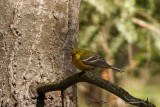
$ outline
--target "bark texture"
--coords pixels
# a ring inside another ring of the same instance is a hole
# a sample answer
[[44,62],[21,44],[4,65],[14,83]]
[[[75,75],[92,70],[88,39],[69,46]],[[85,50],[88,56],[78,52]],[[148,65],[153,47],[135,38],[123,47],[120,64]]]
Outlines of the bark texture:
[[[1,0],[0,3],[0,66],[0,107],[35,107],[36,105],[41,106],[41,104],[36,104],[38,100],[32,98],[29,92],[29,87],[33,82],[44,83],[52,82],[56,81],[60,81],[75,73],[71,71],[75,71],[71,63],[70,49],[76,45],[76,37],[78,29],[78,16],[79,12],[80,0]],[[76,86],[72,86],[65,91],[65,107],[76,107],[77,105],[76,100],[77,102],[76,91]],[[46,94],[45,105],[47,107],[54,107],[61,106],[60,92],[51,92]]]

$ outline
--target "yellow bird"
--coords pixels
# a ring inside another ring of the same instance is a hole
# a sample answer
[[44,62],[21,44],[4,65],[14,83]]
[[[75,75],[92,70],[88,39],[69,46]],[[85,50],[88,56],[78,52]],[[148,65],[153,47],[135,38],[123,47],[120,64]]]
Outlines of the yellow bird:
[[119,72],[123,72],[124,71],[120,69],[110,65],[106,62],[104,58],[100,57],[97,53],[87,50],[85,50],[77,48],[73,48],[71,54],[72,52],[72,62],[75,66],[77,68],[80,70],[85,71],[92,70],[98,68],[107,68],[107,69],[109,68]]

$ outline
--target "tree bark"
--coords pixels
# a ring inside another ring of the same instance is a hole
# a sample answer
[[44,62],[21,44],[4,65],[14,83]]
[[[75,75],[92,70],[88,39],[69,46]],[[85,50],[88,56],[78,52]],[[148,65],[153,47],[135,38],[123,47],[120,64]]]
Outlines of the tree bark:
[[[38,104],[37,99],[33,99],[30,94],[29,89],[30,85],[34,82],[41,83],[45,83],[57,81],[60,81],[75,73],[74,68],[71,63],[70,48],[76,46],[76,37],[78,29],[78,16],[79,12],[80,0],[18,0],[1,0],[0,3],[0,66],[0,107],[34,107],[37,105],[37,107],[43,107],[43,104]],[[77,86],[73,86],[65,90],[65,107],[77,107],[76,87]],[[49,107],[54,107],[61,106],[60,92],[50,92],[45,95],[45,101],[44,106]]]

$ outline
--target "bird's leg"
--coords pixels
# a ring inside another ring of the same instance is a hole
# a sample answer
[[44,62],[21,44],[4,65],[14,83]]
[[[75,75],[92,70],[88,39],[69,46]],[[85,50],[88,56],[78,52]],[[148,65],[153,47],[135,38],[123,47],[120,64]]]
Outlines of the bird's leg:
[[80,73],[81,75],[85,73],[85,71],[81,71]]

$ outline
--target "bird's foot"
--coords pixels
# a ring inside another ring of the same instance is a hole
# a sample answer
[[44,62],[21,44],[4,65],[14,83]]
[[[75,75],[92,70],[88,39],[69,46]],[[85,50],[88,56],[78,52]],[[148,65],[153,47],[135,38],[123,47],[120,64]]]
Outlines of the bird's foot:
[[85,71],[81,71],[80,74],[81,75],[85,73]]

